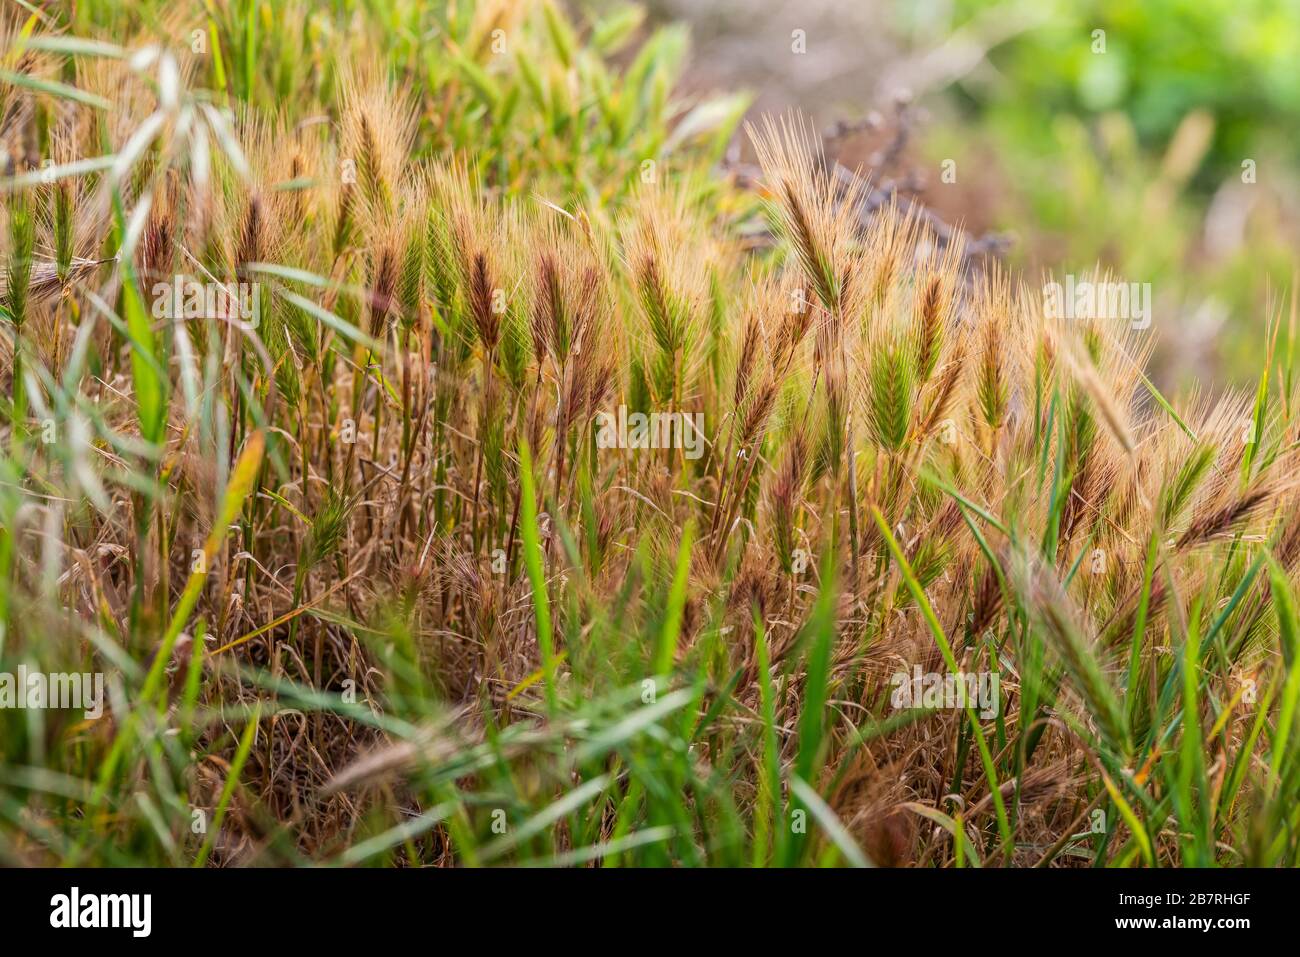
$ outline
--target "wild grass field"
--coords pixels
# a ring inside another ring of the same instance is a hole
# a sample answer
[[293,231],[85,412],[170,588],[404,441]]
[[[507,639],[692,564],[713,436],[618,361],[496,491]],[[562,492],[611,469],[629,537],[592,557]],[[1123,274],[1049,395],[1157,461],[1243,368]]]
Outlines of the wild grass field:
[[0,862],[25,865],[1291,867],[1300,855],[1300,497],[1294,297],[1277,289],[1259,322],[1254,388],[1160,391],[1146,369],[1162,325],[1051,309],[1039,276],[1020,275],[917,206],[839,164],[800,113],[749,117],[743,92],[687,92],[688,32],[631,6],[522,2],[8,1],[0,9],[0,376],[0,673],[103,674],[103,715],[68,708],[0,706]]

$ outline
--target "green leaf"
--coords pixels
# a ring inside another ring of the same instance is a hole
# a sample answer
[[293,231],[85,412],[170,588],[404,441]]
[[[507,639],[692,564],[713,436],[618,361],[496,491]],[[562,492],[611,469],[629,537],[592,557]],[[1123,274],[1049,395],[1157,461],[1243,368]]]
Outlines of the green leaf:
[[123,283],[123,302],[126,324],[136,348],[132,353],[133,384],[142,436],[148,441],[161,446],[165,437],[167,404],[166,393],[167,383],[160,371],[164,364],[157,352],[157,341],[152,328],[149,314],[146,310],[132,275],[128,275],[127,281]]
[[553,638],[549,599],[537,521],[537,507],[531,457],[527,441],[523,440],[519,446],[521,499],[521,532],[525,565],[532,593],[537,639],[544,676],[544,688],[548,711],[553,717],[559,710],[556,682],[555,646]]
[[112,108],[112,103],[104,98],[65,84],[41,79],[24,74],[16,74],[9,71],[0,69],[0,81],[63,99],[68,99],[101,110],[108,110]]

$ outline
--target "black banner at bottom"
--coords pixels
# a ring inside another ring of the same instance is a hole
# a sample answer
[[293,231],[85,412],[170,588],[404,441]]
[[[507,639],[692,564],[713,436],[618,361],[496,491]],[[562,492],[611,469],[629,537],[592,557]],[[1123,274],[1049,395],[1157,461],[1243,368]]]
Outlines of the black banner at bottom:
[[42,936],[78,944],[103,941],[126,946],[181,943],[337,946],[375,944],[431,920],[450,921],[466,933],[525,929],[580,946],[596,932],[643,935],[681,931],[687,918],[693,943],[714,933],[729,945],[749,935],[765,939],[787,927],[792,934],[833,931],[840,921],[860,932],[958,934],[979,930],[1045,932],[1079,941],[1128,938],[1183,941],[1194,934],[1227,942],[1260,932],[1276,935],[1292,927],[1297,875],[1288,871],[924,870],[822,871],[418,870],[48,870],[0,870],[0,906],[8,942]]

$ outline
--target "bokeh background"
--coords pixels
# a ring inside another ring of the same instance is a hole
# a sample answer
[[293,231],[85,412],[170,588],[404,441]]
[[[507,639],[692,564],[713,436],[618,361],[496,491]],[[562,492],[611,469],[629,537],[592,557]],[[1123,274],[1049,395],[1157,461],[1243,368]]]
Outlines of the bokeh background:
[[701,89],[750,91],[754,98],[750,113],[802,109],[824,127],[846,123],[854,132],[839,143],[839,161],[914,193],[938,214],[976,234],[1005,233],[1010,240],[1003,259],[1031,280],[1103,266],[1124,281],[1153,284],[1154,377],[1166,388],[1225,388],[1249,384],[1257,374],[1269,316],[1288,315],[1300,241],[1300,0],[765,0],[653,0],[652,20],[689,26],[692,48],[687,83]]

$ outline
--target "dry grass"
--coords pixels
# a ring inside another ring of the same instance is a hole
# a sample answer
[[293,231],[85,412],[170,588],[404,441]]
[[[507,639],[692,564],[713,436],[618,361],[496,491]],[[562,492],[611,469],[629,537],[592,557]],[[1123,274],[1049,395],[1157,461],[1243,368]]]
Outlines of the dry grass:
[[[96,863],[269,862],[756,864],[870,859],[885,865],[1295,863],[1297,749],[1297,433],[1290,356],[1270,347],[1258,396],[1166,403],[1142,377],[1150,337],[1113,321],[1048,321],[1038,295],[998,272],[968,276],[960,240],[941,244],[921,217],[884,208],[862,228],[855,204],[797,117],[753,130],[778,247],[752,255],[731,226],[729,188],[692,172],[555,204],[501,179],[468,142],[458,158],[430,151],[429,90],[365,74],[366,31],[334,51],[338,81],[320,102],[240,107],[228,121],[195,92],[204,81],[164,53],[148,63],[34,52],[12,71],[68,76],[111,100],[107,110],[15,86],[5,92],[5,367],[0,661],[110,672],[110,714],[96,723],[3,712],[0,854],[10,860]],[[179,272],[214,284],[260,283],[256,322],[152,317],[153,284]],[[618,410],[703,413],[705,450],[602,448],[595,417]],[[996,672],[1000,709],[894,707],[892,674]],[[35,128],[66,157],[116,156],[112,167],[41,182],[23,138]],[[486,12],[468,36],[490,36]]]

